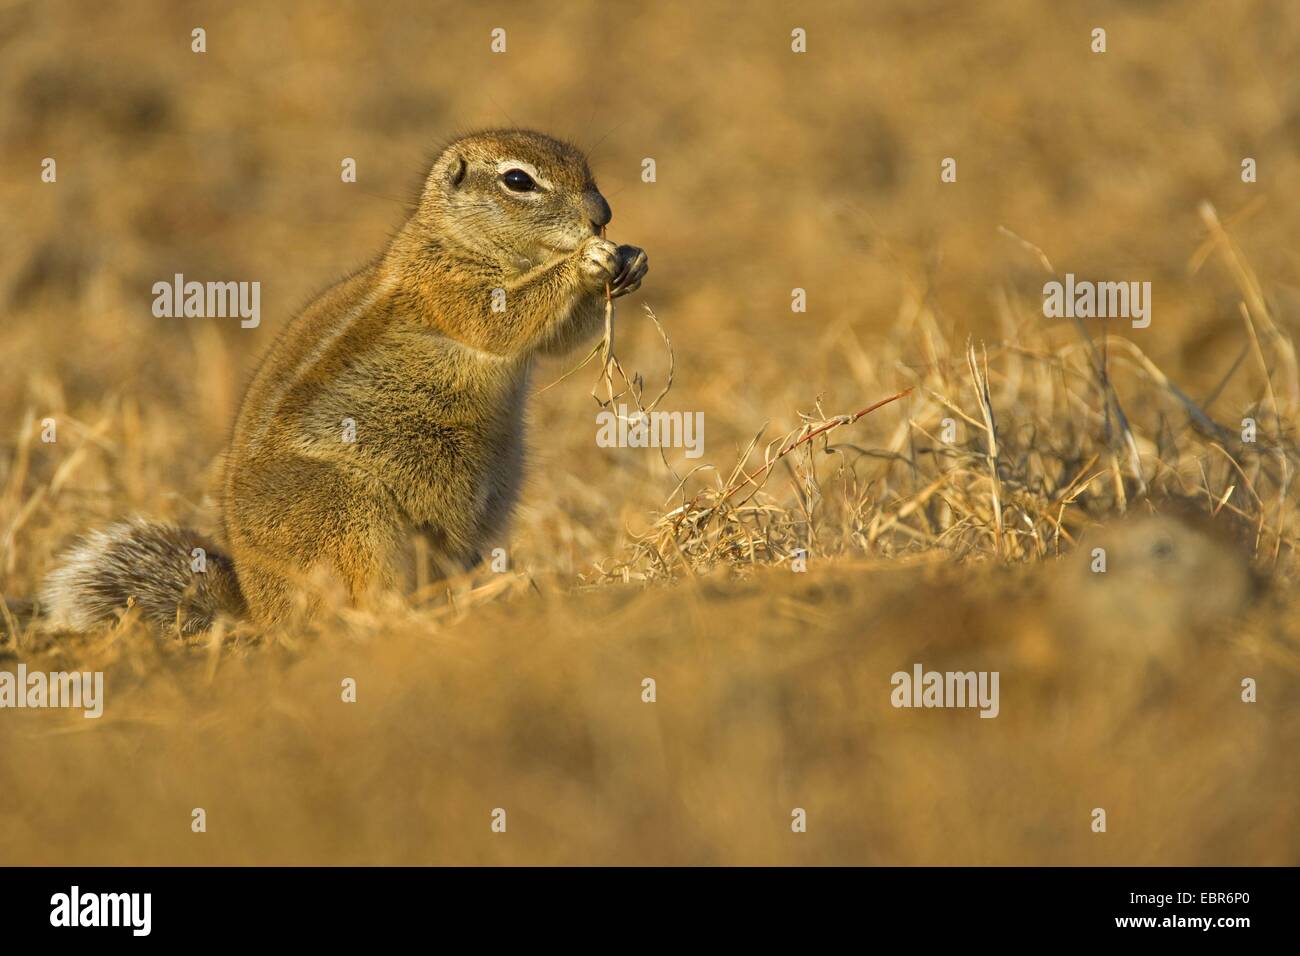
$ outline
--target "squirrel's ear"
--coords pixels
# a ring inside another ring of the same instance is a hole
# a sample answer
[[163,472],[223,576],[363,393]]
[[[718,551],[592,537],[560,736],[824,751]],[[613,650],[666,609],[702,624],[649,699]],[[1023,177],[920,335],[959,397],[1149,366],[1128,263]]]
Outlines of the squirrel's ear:
[[458,188],[466,176],[468,165],[465,159],[457,151],[449,149],[436,158],[426,180],[425,189],[437,193]]
[[467,164],[463,157],[458,154],[453,154],[448,160],[446,170],[447,181],[452,189],[459,187],[465,176],[467,169]]

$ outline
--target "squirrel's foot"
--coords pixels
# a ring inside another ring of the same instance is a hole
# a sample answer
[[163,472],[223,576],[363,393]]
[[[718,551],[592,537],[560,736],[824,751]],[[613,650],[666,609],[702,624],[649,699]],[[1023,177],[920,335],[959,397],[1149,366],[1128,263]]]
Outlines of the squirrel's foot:
[[585,242],[580,254],[579,263],[583,278],[592,286],[598,289],[609,286],[611,296],[616,297],[635,291],[648,270],[648,259],[644,250],[634,246],[626,245],[619,246],[608,240],[593,236]]
[[612,297],[618,297],[634,291],[639,287],[643,278],[648,270],[648,258],[644,250],[630,245],[623,245],[618,247],[619,264],[618,271],[610,287]]
[[583,279],[590,288],[601,289],[607,284],[612,284],[618,274],[620,263],[618,246],[609,240],[593,235],[584,242],[579,255],[579,270]]

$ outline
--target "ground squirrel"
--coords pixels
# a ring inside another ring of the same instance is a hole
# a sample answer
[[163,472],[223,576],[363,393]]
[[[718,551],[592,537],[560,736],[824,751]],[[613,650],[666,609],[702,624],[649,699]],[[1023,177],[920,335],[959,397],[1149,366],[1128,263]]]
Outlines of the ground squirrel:
[[[395,584],[395,553],[412,534],[425,537],[443,569],[469,568],[501,534],[518,495],[523,460],[523,412],[531,363],[536,355],[562,353],[599,331],[606,292],[617,297],[636,290],[648,268],[644,251],[602,238],[611,213],[579,149],[534,131],[493,130],[460,137],[443,149],[432,164],[414,212],[378,259],[321,294],[298,315],[268,350],[241,404],[225,464],[221,502],[228,556],[192,532],[136,519],[85,536],[46,579],[38,602],[50,626],[80,631],[110,619],[133,597],[151,623],[189,633],[204,630],[221,611],[271,624],[287,619],[303,576],[323,568],[340,579],[354,602]],[[195,548],[205,551],[205,571],[193,572]]]

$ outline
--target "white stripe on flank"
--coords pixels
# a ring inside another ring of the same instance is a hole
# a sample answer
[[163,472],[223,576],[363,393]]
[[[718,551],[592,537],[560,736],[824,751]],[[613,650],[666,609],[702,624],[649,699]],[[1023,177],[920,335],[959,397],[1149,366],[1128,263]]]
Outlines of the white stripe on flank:
[[274,393],[272,401],[268,403],[261,426],[252,441],[260,442],[280,409],[288,392],[299,383],[327,356],[334,345],[350,331],[355,322],[366,314],[380,298],[391,292],[397,285],[396,279],[390,276],[382,280],[355,306],[350,310],[342,323],[338,325],[333,333],[318,342],[312,353],[306,357]]

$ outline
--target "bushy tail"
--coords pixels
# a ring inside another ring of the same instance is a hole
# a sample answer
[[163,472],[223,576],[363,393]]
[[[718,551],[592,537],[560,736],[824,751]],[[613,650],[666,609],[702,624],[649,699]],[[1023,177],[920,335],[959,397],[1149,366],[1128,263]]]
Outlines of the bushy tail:
[[134,518],[85,535],[62,558],[43,583],[37,603],[47,627],[58,630],[85,631],[114,620],[118,611],[126,608],[131,598],[150,624],[167,632],[179,627],[181,634],[194,634],[208,629],[220,613],[243,616],[247,611],[232,561],[194,531]]

